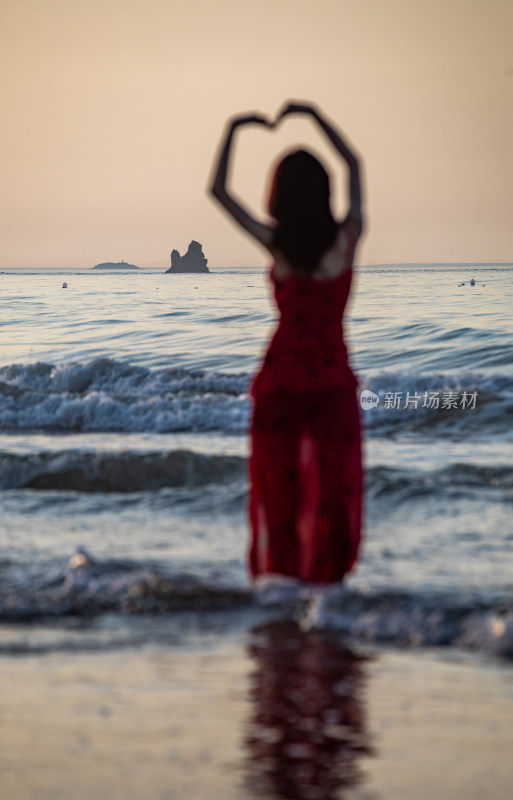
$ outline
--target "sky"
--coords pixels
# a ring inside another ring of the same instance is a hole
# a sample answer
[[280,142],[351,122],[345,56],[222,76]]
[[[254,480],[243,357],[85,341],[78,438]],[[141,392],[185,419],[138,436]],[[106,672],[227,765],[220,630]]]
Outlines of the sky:
[[[89,267],[99,262],[124,260],[142,267],[167,268],[171,248],[184,252],[192,238],[201,242],[211,267],[265,265],[269,256],[238,229],[206,193],[214,158],[227,117],[240,112],[257,110],[272,117],[287,98],[315,102],[344,133],[363,159],[367,231],[359,253],[359,263],[513,261],[513,1],[505,0],[287,0],[86,0],[0,0],[0,64],[2,108],[0,127],[0,268]],[[246,128],[237,139],[231,184],[234,192],[264,220],[271,167],[283,152],[299,144],[311,147],[327,162],[332,178],[335,214],[341,216],[347,202],[344,166],[307,119],[290,117],[276,132]]]

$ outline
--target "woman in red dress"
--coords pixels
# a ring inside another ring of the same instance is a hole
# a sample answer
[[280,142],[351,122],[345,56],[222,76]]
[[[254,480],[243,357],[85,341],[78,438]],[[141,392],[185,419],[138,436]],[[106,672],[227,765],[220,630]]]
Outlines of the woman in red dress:
[[[254,402],[250,467],[251,575],[278,573],[314,583],[339,582],[356,562],[361,532],[362,484],[361,441],[356,379],[349,365],[343,335],[342,318],[350,290],[355,248],[362,231],[361,195],[358,160],[341,135],[313,105],[288,103],[273,123],[254,113],[230,120],[215,172],[212,193],[239,224],[270,252],[274,263],[270,274],[281,319],[251,390]],[[317,158],[304,150],[293,151],[280,162],[274,176],[268,209],[275,223],[269,226],[256,220],[225,189],[234,130],[245,124],[258,124],[273,128],[286,114],[305,113],[315,121],[348,165],[350,205],[345,219],[337,223],[331,213],[329,177]]]

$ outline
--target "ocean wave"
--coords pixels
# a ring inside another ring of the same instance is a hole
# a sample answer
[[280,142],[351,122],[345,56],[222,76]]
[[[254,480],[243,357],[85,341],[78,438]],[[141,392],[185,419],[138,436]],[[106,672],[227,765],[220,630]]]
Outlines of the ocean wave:
[[[0,489],[67,490],[82,492],[145,492],[174,487],[201,487],[210,484],[221,485],[247,479],[247,460],[244,456],[204,453],[182,449],[160,452],[118,452],[79,450],[71,449],[64,451],[45,451],[37,453],[24,453],[0,452]],[[409,502],[418,497],[466,494],[473,497],[482,492],[495,492],[500,499],[513,499],[513,468],[509,465],[488,465],[456,461],[437,469],[391,467],[379,464],[367,468],[365,475],[367,496],[375,502],[383,499]]]
[[287,613],[297,620],[302,631],[332,631],[361,641],[407,647],[454,647],[490,653],[513,660],[513,606],[510,596],[504,598],[479,596],[456,592],[426,594],[409,591],[348,589],[345,585],[335,585],[321,588],[304,586],[299,582],[278,576],[265,576],[258,589],[256,599],[265,607]]
[[[102,357],[87,363],[11,365],[0,368],[0,430],[43,430],[73,432],[193,432],[216,431],[239,434],[246,432],[250,423],[251,406],[248,391],[252,377],[249,373],[232,374],[181,369],[146,369]],[[376,405],[362,407],[362,421],[369,435],[388,436],[411,433],[460,437],[469,433],[510,436],[513,429],[513,378],[503,374],[484,374],[468,372],[425,374],[383,372],[360,377],[359,393],[372,391]]]
[[195,487],[229,482],[245,476],[246,460],[239,456],[215,455],[183,450],[177,450],[168,452],[130,453],[105,453],[71,450],[60,453],[48,452],[26,455],[0,452],[0,489],[73,490],[83,492],[123,492],[152,491],[167,487]]
[[386,436],[411,433],[459,437],[469,434],[503,435],[510,436],[513,429],[513,378],[502,374],[484,374],[471,372],[420,374],[384,371],[364,378],[360,383],[360,393],[372,394],[362,409],[363,424],[370,435]]
[[166,614],[189,611],[205,612],[250,607],[275,618],[295,620],[303,630],[330,630],[361,641],[392,644],[403,647],[456,647],[491,653],[513,660],[513,606],[510,598],[471,596],[457,593],[427,594],[406,591],[360,590],[339,585],[322,588],[275,576],[263,579],[256,588],[221,585],[188,575],[171,575],[147,565],[126,561],[96,561],[84,548],[78,548],[65,567],[51,576],[22,580],[18,573],[14,581],[10,576],[11,564],[1,564],[0,603],[0,621],[11,624],[74,617],[93,617],[108,613],[127,615]]
[[396,505],[402,501],[409,502],[418,498],[422,499],[431,496],[436,496],[440,502],[443,496],[459,497],[466,496],[474,500],[485,491],[490,500],[490,492],[494,492],[499,500],[513,500],[513,468],[509,465],[498,465],[492,466],[459,462],[455,462],[440,469],[404,469],[378,465],[368,469],[366,473],[366,488],[368,499],[375,501],[386,499],[392,501]]
[[79,547],[62,571],[56,569],[55,574],[36,576],[32,573],[24,580],[17,569],[13,580],[10,576],[10,565],[4,565],[0,590],[0,622],[25,622],[74,616],[91,617],[106,613],[141,614],[168,613],[175,611],[210,610],[245,605],[251,600],[249,589],[217,585],[189,575],[168,575],[149,565],[119,560],[96,561],[84,548]]
[[250,376],[174,369],[154,370],[132,366],[102,357],[86,364],[74,363],[56,366],[44,363],[29,365],[13,365],[0,368],[0,429],[14,430],[97,431],[156,432],[220,430],[235,433],[246,431],[248,424],[249,405],[246,394]]

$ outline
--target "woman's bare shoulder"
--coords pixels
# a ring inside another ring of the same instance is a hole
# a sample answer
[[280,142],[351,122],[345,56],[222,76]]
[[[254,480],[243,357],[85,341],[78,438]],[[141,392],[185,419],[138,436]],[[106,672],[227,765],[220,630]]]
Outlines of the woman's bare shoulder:
[[333,244],[322,256],[319,266],[313,274],[314,277],[320,280],[333,280],[351,268],[353,264],[354,247],[353,242],[353,233],[350,227],[345,220],[338,228]]

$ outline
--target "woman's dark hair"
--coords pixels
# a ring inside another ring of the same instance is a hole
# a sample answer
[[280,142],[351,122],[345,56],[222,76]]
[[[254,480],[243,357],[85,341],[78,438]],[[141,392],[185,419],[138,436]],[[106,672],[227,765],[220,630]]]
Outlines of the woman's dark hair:
[[272,244],[280,251],[295,270],[307,273],[314,272],[324,252],[333,244],[338,226],[331,213],[329,176],[320,162],[310,153],[304,150],[297,150],[284,157],[278,165],[274,173],[269,202],[269,213],[277,221]]

